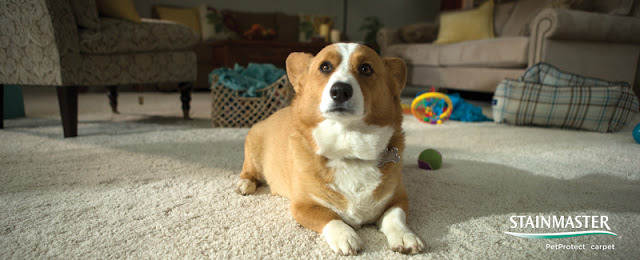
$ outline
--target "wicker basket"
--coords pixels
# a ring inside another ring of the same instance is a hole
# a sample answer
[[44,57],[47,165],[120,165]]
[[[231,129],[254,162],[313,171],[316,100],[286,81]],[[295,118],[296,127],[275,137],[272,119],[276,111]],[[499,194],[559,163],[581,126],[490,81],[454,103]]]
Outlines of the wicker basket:
[[250,127],[254,124],[266,118],[280,109],[287,106],[290,102],[294,94],[293,88],[286,75],[284,75],[271,85],[262,89],[256,90],[257,97],[242,97],[242,91],[238,91],[225,87],[221,84],[217,83],[218,79],[214,76],[213,80],[212,95],[212,123],[214,127]]

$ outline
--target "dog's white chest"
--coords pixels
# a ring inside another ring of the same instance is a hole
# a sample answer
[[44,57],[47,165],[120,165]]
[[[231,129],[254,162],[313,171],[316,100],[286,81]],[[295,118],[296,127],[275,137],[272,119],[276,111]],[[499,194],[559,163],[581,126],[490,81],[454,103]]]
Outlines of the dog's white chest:
[[343,122],[326,119],[313,129],[312,133],[318,147],[317,154],[324,156],[331,160],[338,159],[378,160],[380,155],[387,146],[390,139],[394,131],[392,127],[384,126],[369,125],[359,120],[354,120],[354,122]]
[[339,209],[335,207],[330,207],[342,217],[343,221],[352,226],[358,228],[363,224],[372,223],[377,219],[384,210],[388,198],[383,198],[378,200],[374,198],[374,190],[381,184],[382,178],[382,174],[376,164],[368,161],[356,160],[331,160],[327,165],[334,170],[334,182],[328,186],[345,197],[348,201],[346,209]]
[[387,146],[393,132],[393,128],[368,125],[363,122],[352,122],[348,124],[331,120],[324,120],[312,132],[318,148],[317,154],[326,156],[329,160],[326,166],[334,170],[334,182],[327,186],[345,197],[348,202],[346,208],[340,209],[329,203],[318,198],[314,198],[318,202],[338,213],[346,223],[354,227],[358,227],[363,224],[374,222],[381,214],[391,194],[386,198],[374,198],[374,191],[382,183],[382,173],[378,167],[378,159]]

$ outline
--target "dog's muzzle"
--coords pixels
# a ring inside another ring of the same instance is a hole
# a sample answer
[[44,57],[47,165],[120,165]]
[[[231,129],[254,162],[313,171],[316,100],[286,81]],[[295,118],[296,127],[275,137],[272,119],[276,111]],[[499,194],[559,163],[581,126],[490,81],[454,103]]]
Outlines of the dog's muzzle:
[[353,95],[353,89],[351,85],[346,83],[341,82],[337,82],[335,83],[334,83],[330,90],[330,95],[334,102],[339,105],[344,103],[350,99]]
[[332,85],[329,92],[330,96],[333,101],[333,106],[330,112],[353,112],[348,102],[353,96],[353,89],[351,85],[347,83],[341,82],[337,82]]

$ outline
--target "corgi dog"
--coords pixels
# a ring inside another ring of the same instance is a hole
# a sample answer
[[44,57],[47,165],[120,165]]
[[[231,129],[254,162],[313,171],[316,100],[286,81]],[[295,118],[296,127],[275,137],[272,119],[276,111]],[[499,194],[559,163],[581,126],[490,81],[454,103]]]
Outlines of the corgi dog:
[[406,81],[407,71],[405,63],[399,58],[382,58],[374,51],[366,46],[353,43],[338,43],[327,46],[315,56],[304,53],[291,53],[286,60],[287,73],[296,93],[291,105],[278,111],[265,120],[254,125],[250,130],[246,139],[244,163],[236,191],[244,195],[254,193],[259,185],[265,184],[269,186],[272,194],[287,197],[290,201],[290,208],[293,218],[304,227],[317,232],[323,236],[331,249],[340,255],[356,255],[362,247],[362,242],[355,230],[366,224],[375,224],[386,237],[392,251],[408,254],[417,254],[424,248],[423,241],[408,228],[406,221],[409,204],[401,173],[402,165],[401,159],[405,146],[400,95]]

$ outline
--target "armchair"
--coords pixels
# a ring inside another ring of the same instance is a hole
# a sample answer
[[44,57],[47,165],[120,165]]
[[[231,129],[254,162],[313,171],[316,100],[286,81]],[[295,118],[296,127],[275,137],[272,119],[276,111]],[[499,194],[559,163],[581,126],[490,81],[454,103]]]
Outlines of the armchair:
[[[143,18],[141,24],[117,19],[99,17],[95,0],[26,0],[24,1],[11,1],[0,5],[0,88],[0,94],[4,84],[52,86],[56,87],[64,133],[64,137],[77,136],[78,98],[78,86],[107,86],[109,90],[109,97],[113,112],[117,113],[117,85],[174,82],[180,83],[182,106],[184,118],[189,116],[191,87],[196,78],[196,55],[191,49],[198,41],[197,34],[184,25],[166,21]],[[92,19],[93,23],[87,24],[87,19]],[[4,127],[1,119],[0,128]]]

